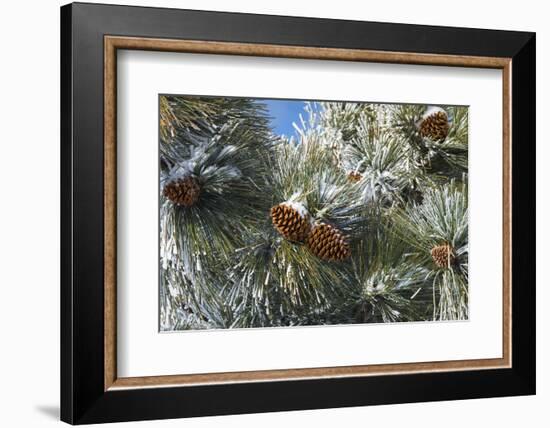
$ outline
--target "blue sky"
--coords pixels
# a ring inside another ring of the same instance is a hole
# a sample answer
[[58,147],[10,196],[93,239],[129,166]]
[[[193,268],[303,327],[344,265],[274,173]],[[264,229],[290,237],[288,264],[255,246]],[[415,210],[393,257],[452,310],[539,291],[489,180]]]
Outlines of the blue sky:
[[261,101],[267,105],[269,117],[271,115],[271,123],[274,133],[280,135],[293,136],[295,133],[292,123],[295,122],[299,124],[299,114],[304,115],[305,102],[300,100],[283,100],[267,99]]

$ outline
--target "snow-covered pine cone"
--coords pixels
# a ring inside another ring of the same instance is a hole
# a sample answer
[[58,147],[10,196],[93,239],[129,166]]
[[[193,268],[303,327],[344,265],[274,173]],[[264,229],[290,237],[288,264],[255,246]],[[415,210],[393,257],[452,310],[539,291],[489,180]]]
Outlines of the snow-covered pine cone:
[[200,195],[201,188],[196,178],[189,176],[175,179],[166,184],[163,190],[163,195],[174,203],[181,206],[190,207],[197,203]]
[[451,266],[454,262],[455,258],[455,254],[454,250],[452,246],[448,244],[444,244],[435,246],[431,250],[431,255],[434,262],[438,267],[443,268],[447,268]]
[[426,113],[421,120],[419,124],[419,131],[422,137],[428,138],[434,141],[443,141],[447,136],[450,128],[447,114],[444,109],[436,108],[430,108]]
[[348,180],[353,183],[359,182],[363,177],[362,174],[356,171],[352,171],[348,172]]
[[303,205],[297,203],[285,202],[271,208],[271,218],[274,226],[281,235],[290,241],[304,242],[311,230],[311,223],[309,214]]
[[319,223],[313,227],[313,228],[307,239],[307,246],[313,254],[323,260],[332,261],[343,261],[351,255],[351,251],[345,235],[338,229],[328,224],[323,223]]

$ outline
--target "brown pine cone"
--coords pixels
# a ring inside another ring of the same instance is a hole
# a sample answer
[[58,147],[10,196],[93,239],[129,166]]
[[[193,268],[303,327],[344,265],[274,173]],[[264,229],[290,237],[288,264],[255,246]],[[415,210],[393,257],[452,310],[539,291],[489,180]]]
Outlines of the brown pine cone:
[[422,119],[420,123],[419,130],[420,134],[425,138],[429,138],[434,141],[439,141],[444,140],[447,136],[449,131],[449,127],[448,118],[446,112],[442,110],[440,110],[433,113]]
[[452,246],[448,244],[444,244],[433,247],[430,252],[433,260],[436,265],[441,268],[448,268],[454,263],[455,259],[455,254],[454,250]]
[[359,182],[363,177],[361,173],[354,171],[350,171],[348,174],[348,180],[353,183]]
[[312,230],[307,240],[307,245],[311,252],[322,260],[333,261],[341,261],[351,256],[351,251],[345,235],[338,229],[330,225],[323,223],[318,223]]
[[196,204],[199,198],[201,189],[199,184],[196,178],[187,175],[186,177],[173,180],[166,184],[163,190],[163,195],[174,203],[181,206],[190,207]]
[[299,205],[293,206],[292,204],[282,203],[271,208],[271,218],[274,226],[278,231],[282,235],[287,239],[292,241],[303,242],[307,237],[311,229],[310,219],[307,211],[298,209]]

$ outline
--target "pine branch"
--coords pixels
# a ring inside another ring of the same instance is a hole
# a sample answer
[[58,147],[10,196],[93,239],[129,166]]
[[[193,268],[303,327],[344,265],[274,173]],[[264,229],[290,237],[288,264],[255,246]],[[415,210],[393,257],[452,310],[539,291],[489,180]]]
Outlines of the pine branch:
[[[452,183],[448,185],[428,188],[424,193],[422,205],[413,204],[405,209],[395,212],[393,216],[392,231],[415,250],[409,255],[408,263],[416,268],[421,267],[426,280],[434,291],[434,319],[467,319],[468,315],[467,305],[468,299],[468,224],[467,187],[463,184]],[[441,260],[442,251],[445,257]]]

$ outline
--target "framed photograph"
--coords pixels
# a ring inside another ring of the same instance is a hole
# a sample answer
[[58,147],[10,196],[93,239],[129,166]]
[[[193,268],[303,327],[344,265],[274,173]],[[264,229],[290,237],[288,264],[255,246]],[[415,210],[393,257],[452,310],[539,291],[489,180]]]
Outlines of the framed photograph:
[[61,7],[61,250],[61,420],[76,424],[535,394],[535,35],[531,33],[75,3]]

